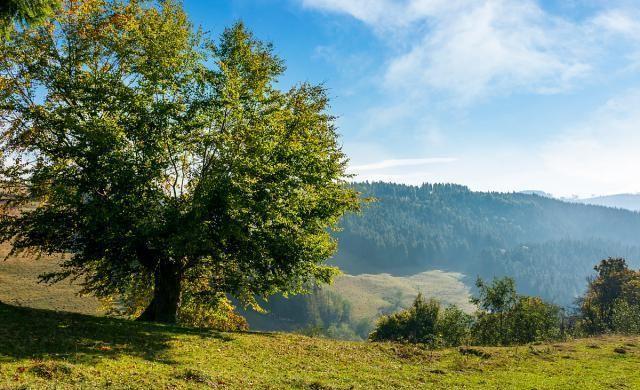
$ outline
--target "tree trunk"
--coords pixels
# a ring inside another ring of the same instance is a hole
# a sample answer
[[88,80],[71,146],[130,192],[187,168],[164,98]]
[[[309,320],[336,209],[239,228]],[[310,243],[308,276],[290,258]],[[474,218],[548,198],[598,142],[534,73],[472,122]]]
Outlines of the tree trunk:
[[167,262],[161,262],[157,267],[154,273],[154,286],[153,297],[149,305],[138,318],[139,321],[147,321],[165,323],[176,323],[181,300],[181,292],[182,270],[178,264]]

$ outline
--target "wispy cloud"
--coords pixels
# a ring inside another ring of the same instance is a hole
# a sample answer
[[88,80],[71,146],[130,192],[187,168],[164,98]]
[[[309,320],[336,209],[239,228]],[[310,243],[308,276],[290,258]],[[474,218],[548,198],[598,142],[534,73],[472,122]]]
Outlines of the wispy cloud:
[[[301,0],[303,5],[310,8],[350,15],[369,26],[394,47],[393,53],[387,62],[384,78],[386,88],[416,95],[439,93],[447,95],[458,104],[466,104],[490,96],[519,92],[548,94],[564,92],[574,87],[578,81],[584,81],[597,65],[598,53],[609,44],[614,44],[624,35],[625,39],[639,39],[640,24],[630,9],[608,9],[579,22],[551,14],[533,0],[356,0]],[[614,40],[612,33],[619,34]]]
[[393,168],[415,166],[420,166],[430,164],[445,163],[449,163],[457,161],[457,158],[449,157],[435,157],[433,158],[403,159],[390,159],[368,164],[351,166],[349,171],[357,172],[388,169],[388,168]]

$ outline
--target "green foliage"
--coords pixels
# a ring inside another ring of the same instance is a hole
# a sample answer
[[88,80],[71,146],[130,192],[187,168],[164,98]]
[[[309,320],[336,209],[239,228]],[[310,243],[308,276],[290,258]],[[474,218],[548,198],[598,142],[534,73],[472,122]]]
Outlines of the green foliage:
[[528,194],[474,192],[465,187],[451,184],[427,184],[416,186],[386,183],[358,183],[353,186],[365,195],[377,199],[365,207],[361,215],[347,215],[342,222],[343,230],[336,234],[341,244],[334,263],[349,274],[386,272],[395,275],[409,275],[432,269],[444,269],[487,278],[510,276],[514,278],[523,294],[538,296],[566,307],[584,292],[584,280],[590,274],[594,263],[607,256],[627,257],[634,264],[640,264],[640,215],[630,211],[562,202],[558,200]]
[[485,283],[479,276],[476,281],[476,286],[478,290],[478,296],[472,297],[471,302],[477,305],[480,309],[478,316],[478,321],[474,329],[474,337],[479,343],[492,345],[508,344],[510,339],[509,333],[510,327],[507,318],[512,310],[517,300],[517,297],[514,279],[506,277],[493,279],[490,284]]
[[62,0],[3,0],[0,4],[0,33],[7,36],[16,25],[25,28],[30,25],[35,26],[41,24],[55,12],[61,5]]
[[453,306],[442,309],[440,303],[434,300],[425,301],[420,294],[411,308],[381,318],[369,339],[373,341],[389,340],[416,343],[424,343],[434,346],[456,346],[464,344],[498,345],[524,344],[536,341],[556,340],[562,337],[561,310],[556,306],[545,302],[538,297],[518,296],[512,279],[506,278],[495,279],[489,284],[477,278],[478,295],[471,300],[480,308],[474,317]]
[[443,310],[440,303],[435,300],[425,300],[420,293],[409,309],[404,310],[380,318],[374,330],[368,338],[372,341],[397,341],[413,343],[422,343],[437,346],[441,345],[450,346],[456,346],[468,341],[469,331],[473,318],[454,306],[447,307]]
[[597,273],[596,277],[589,281],[588,290],[580,300],[580,309],[582,317],[582,326],[587,333],[593,334],[605,332],[613,332],[636,333],[640,328],[638,315],[640,307],[640,272],[629,269],[624,258],[606,258],[593,268]]
[[490,284],[485,283],[479,276],[476,281],[476,286],[479,295],[472,297],[471,302],[478,306],[482,310],[492,313],[503,313],[512,309],[516,302],[517,298],[515,282],[512,278],[506,277],[493,279]]
[[65,3],[45,26],[12,32],[0,45],[0,114],[3,120],[1,177],[4,189],[12,193],[0,223],[0,238],[13,241],[15,250],[32,249],[42,252],[71,254],[61,272],[48,275],[44,280],[54,282],[70,277],[82,280],[84,291],[105,298],[151,290],[149,303],[141,318],[174,323],[183,293],[196,283],[201,297],[229,294],[251,305],[255,296],[266,296],[281,292],[304,292],[307,286],[330,281],[336,270],[323,264],[335,252],[336,242],[329,234],[345,211],[358,209],[358,194],[345,183],[346,158],[340,149],[333,118],[327,112],[329,102],[323,87],[301,84],[283,92],[275,85],[285,66],[273,53],[271,46],[255,39],[241,23],[226,29],[217,43],[196,32],[177,1],[89,1]]
[[561,315],[560,308],[555,305],[549,304],[538,297],[520,296],[513,308],[509,316],[512,344],[523,344],[538,341],[547,341],[559,339],[562,336],[560,327]]
[[558,339],[561,335],[561,325],[560,308],[544,301],[540,297],[522,296],[517,295],[514,279],[505,277],[494,279],[489,285],[479,277],[476,283],[479,294],[471,299],[480,309],[477,315],[477,319],[472,328],[473,339],[475,343],[487,345],[501,345],[522,344],[539,341]]
[[441,312],[437,323],[436,332],[445,346],[457,346],[470,343],[470,331],[474,321],[474,317],[471,315],[466,313],[456,306],[452,305],[445,308]]
[[372,341],[402,341],[414,343],[434,343],[436,336],[436,327],[437,319],[440,309],[440,305],[437,301],[431,300],[427,301],[419,294],[410,308],[399,312],[384,316],[379,319],[375,329],[368,338]]
[[614,304],[612,312],[612,325],[615,332],[625,334],[633,334],[635,335],[640,334],[640,305],[631,303],[623,299],[618,299]]
[[204,328],[214,329],[220,331],[245,331],[249,329],[248,323],[245,318],[235,312],[235,308],[227,298],[223,297],[218,298],[214,304],[195,301],[192,297],[187,296],[181,306],[178,315],[178,321],[181,325]]

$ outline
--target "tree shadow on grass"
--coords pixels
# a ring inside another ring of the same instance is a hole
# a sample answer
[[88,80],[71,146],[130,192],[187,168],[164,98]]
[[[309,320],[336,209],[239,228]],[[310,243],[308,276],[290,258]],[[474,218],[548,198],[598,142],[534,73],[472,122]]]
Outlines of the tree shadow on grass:
[[103,317],[96,317],[78,314],[20,307],[0,303],[0,361],[26,358],[33,359],[57,359],[89,364],[99,358],[115,358],[121,355],[137,356],[151,361],[169,364],[175,363],[165,356],[171,341],[180,335],[198,336],[202,338],[214,338],[226,341],[233,340],[230,336],[210,330],[178,327]]

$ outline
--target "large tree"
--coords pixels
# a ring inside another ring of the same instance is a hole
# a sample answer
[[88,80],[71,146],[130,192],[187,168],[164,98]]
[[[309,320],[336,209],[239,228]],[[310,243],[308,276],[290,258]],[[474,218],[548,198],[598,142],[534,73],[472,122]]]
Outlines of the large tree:
[[345,182],[346,157],[341,150],[324,88],[304,83],[283,91],[275,85],[285,66],[273,53],[271,46],[255,39],[240,23],[226,30],[216,43],[192,27],[180,5],[170,0],[153,3],[143,1],[67,0],[50,21],[40,27],[16,31],[0,45],[0,111],[2,138],[2,185],[6,193],[0,229],[1,239],[11,240],[15,249],[68,254],[61,271],[44,278],[52,283],[69,277],[81,279],[85,292],[105,297],[149,292],[148,304],[140,319],[174,323],[185,291],[191,299],[209,302],[226,293],[250,303],[254,296],[265,296],[279,292],[301,292],[311,284],[328,282],[337,270],[324,264],[337,247],[329,232],[345,212],[358,209],[358,196]]

